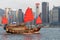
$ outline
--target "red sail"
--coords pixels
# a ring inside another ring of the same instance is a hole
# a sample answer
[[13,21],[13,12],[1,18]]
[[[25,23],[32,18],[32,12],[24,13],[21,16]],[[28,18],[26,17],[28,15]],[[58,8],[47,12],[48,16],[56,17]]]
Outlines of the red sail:
[[38,18],[36,20],[36,24],[42,24],[42,21],[39,15]]
[[2,24],[8,24],[8,20],[4,15],[2,18]]
[[34,20],[34,16],[31,8],[28,7],[25,13],[24,20],[24,22],[28,22]]

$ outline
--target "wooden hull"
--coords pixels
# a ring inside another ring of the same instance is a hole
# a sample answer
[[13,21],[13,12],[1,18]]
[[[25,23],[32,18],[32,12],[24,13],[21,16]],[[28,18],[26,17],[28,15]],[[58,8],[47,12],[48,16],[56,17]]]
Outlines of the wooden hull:
[[7,33],[18,34],[27,34],[38,33],[41,28],[42,27],[35,27],[37,28],[28,29],[25,25],[24,27],[20,26],[19,27],[17,26],[8,26],[6,27],[6,31]]

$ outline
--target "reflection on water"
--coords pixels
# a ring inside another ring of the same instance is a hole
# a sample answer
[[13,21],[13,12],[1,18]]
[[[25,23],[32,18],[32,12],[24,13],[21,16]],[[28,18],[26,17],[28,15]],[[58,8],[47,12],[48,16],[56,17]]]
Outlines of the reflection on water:
[[37,34],[33,35],[26,35],[24,36],[24,40],[40,40],[40,34]]
[[3,36],[2,34],[2,39],[4,40],[8,40],[7,37],[8,36],[4,34]]
[[28,34],[24,35],[20,34],[7,34],[1,27],[0,29],[0,40],[60,40],[60,28],[43,28],[40,30],[40,34]]
[[25,35],[13,34],[4,34],[0,37],[3,37],[0,39],[5,40],[40,40],[40,36],[42,35],[38,34],[35,34]]

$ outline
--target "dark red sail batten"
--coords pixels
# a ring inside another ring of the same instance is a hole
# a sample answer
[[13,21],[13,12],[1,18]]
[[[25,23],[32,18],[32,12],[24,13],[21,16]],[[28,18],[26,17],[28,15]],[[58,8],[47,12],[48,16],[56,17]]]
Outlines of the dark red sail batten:
[[34,20],[34,16],[31,8],[28,7],[25,13],[24,18],[24,22],[28,22]]
[[8,20],[4,15],[2,18],[2,24],[8,24]]
[[36,20],[36,24],[42,24],[42,20],[39,15],[38,18]]

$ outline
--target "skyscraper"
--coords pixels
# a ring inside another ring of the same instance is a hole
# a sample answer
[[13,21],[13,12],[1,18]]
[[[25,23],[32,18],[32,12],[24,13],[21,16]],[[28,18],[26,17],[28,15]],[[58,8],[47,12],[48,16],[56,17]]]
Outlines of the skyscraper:
[[8,16],[9,24],[10,24],[14,22],[16,22],[16,11],[15,11],[11,9],[11,10],[8,11]]
[[40,3],[36,3],[36,11],[35,18],[37,18],[38,17],[40,13],[39,8]]
[[13,18],[12,17],[13,22],[16,22],[16,11],[13,11],[12,9],[11,14],[11,15]]
[[19,9],[18,12],[18,16],[19,24],[22,23],[23,23],[24,13],[23,15],[22,9]]
[[2,24],[2,16],[0,16],[0,24]]
[[7,19],[8,17],[8,12],[12,9],[10,8],[5,8],[5,12]]
[[4,13],[5,10],[4,9],[0,9],[0,16],[4,16],[2,15],[6,13]]
[[[6,17],[8,18],[8,21],[9,21],[9,14],[10,14],[11,8],[5,8],[5,15],[6,15]],[[9,23],[9,22],[8,23]]]
[[0,9],[0,24],[2,24],[2,17],[4,14],[4,10],[2,9]]
[[56,24],[60,23],[60,7],[54,7],[52,10],[52,22],[50,23]]
[[18,13],[18,10],[16,10],[16,23],[18,26],[19,22]]
[[49,3],[47,2],[42,2],[42,19],[43,23],[49,23]]
[[49,23],[51,24],[53,21],[53,10],[50,10],[49,13]]

